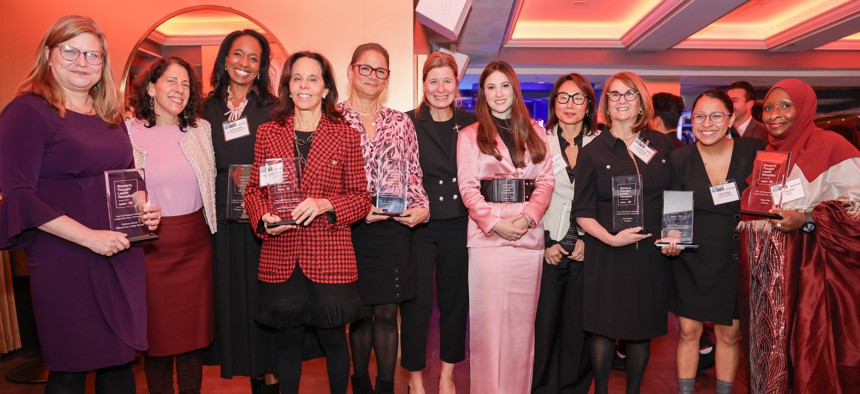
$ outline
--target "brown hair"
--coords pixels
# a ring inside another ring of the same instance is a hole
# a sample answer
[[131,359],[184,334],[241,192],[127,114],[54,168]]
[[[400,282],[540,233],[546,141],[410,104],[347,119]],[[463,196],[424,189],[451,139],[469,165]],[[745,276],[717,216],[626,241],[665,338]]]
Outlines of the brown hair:
[[304,51],[294,53],[289,57],[285,61],[279,83],[278,91],[279,95],[278,100],[271,114],[273,119],[283,125],[288,117],[294,113],[295,105],[291,98],[291,94],[289,90],[290,79],[292,76],[292,67],[300,58],[309,58],[314,60],[319,63],[325,88],[329,90],[328,94],[322,98],[321,106],[322,108],[322,114],[332,121],[339,122],[343,121],[343,115],[337,110],[336,105],[338,98],[336,83],[332,66],[328,60],[320,53],[308,51]]
[[390,65],[390,60],[388,51],[384,47],[377,43],[366,43],[358,46],[354,51],[350,62],[350,66],[354,64],[363,53],[369,51],[376,51],[383,55],[386,62],[387,66]]
[[37,50],[35,63],[25,79],[20,83],[17,89],[17,94],[31,93],[40,97],[50,104],[60,117],[65,117],[66,111],[65,107],[66,101],[65,95],[53,76],[49,66],[50,62],[50,54],[55,46],[83,34],[91,34],[97,37],[101,44],[104,60],[102,67],[100,80],[90,89],[89,94],[93,101],[93,106],[96,114],[112,127],[116,127],[122,122],[122,106],[119,93],[111,73],[111,64],[106,37],[92,19],[76,15],[68,15],[60,18],[48,29],[40,43]]
[[583,93],[586,99],[586,114],[583,120],[582,135],[591,135],[595,133],[597,129],[597,119],[595,107],[596,107],[596,97],[593,88],[587,78],[577,73],[572,73],[559,77],[555,83],[551,92],[548,113],[548,119],[546,125],[546,130],[551,130],[558,122],[558,117],[555,112],[555,101],[561,87],[566,81],[572,81]]
[[[455,83],[457,82],[458,68],[457,64],[453,56],[447,53],[441,52],[433,52],[427,57],[422,70],[422,83],[426,80],[429,73],[432,69],[447,67],[453,71],[455,78]],[[429,104],[426,98],[426,92],[415,111],[416,117],[420,117],[420,113],[421,107],[429,107]],[[453,111],[457,106],[457,97],[459,97],[459,89],[457,89],[455,98],[450,107]]]
[[476,106],[476,115],[478,122],[477,143],[481,152],[493,156],[498,160],[502,159],[497,147],[496,138],[498,130],[490,110],[484,91],[484,86],[487,78],[493,73],[498,71],[507,77],[511,84],[515,96],[512,104],[511,119],[511,131],[514,141],[514,149],[511,153],[511,158],[516,167],[521,168],[526,166],[525,152],[527,147],[532,163],[536,164],[544,160],[546,153],[546,146],[534,130],[528,111],[523,101],[519,80],[511,65],[503,61],[494,61],[487,65],[480,77],[478,94]]
[[647,128],[648,123],[654,114],[654,109],[651,100],[651,96],[642,80],[637,74],[627,71],[622,71],[608,78],[604,85],[604,90],[601,95],[599,106],[599,110],[608,129],[612,127],[612,120],[609,114],[609,105],[608,92],[609,86],[617,80],[622,82],[626,86],[638,92],[638,98],[640,101],[640,108],[642,112],[638,114],[636,122],[633,126],[634,132]]
[[203,108],[202,95],[202,82],[190,64],[183,59],[175,56],[156,59],[142,74],[135,79],[130,98],[130,104],[135,110],[135,115],[138,119],[145,120],[146,127],[156,126],[156,114],[152,102],[153,98],[148,93],[149,84],[155,84],[164,74],[169,66],[175,64],[180,66],[188,72],[190,86],[189,91],[189,98],[184,109],[179,115],[179,129],[184,132],[187,127],[197,127],[196,121],[202,113]]

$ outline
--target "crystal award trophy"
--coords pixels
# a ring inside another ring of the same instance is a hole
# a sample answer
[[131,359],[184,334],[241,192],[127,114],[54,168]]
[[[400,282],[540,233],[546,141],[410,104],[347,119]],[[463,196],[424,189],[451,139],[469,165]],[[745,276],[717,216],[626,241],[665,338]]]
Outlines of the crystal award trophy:
[[227,204],[225,217],[227,220],[240,221],[247,221],[248,217],[244,205],[244,196],[245,188],[249,180],[252,166],[245,164],[230,164],[227,176]]
[[379,214],[394,216],[399,216],[406,210],[409,172],[407,160],[399,159],[387,160],[381,159],[378,164],[377,178],[376,187],[377,191],[374,205],[384,211]]
[[265,166],[260,170],[261,183],[263,183],[264,177],[268,192],[270,202],[274,213],[280,217],[281,221],[273,223],[266,223],[265,226],[269,228],[285,225],[295,225],[296,221],[292,219],[292,212],[302,200],[302,197],[299,186],[300,182],[300,173],[299,169],[301,163],[299,158],[295,158],[295,161],[281,158],[275,158],[271,159],[266,159]]
[[158,237],[147,229],[141,218],[144,207],[148,202],[143,169],[125,169],[104,171],[106,189],[109,226],[112,231],[125,233],[130,242],[136,242],[157,239]]
[[773,208],[781,206],[781,190],[785,185],[789,161],[789,154],[784,152],[758,151],[754,162],[754,166],[750,178],[748,198],[740,213],[745,215],[769,218],[782,219],[780,215],[768,212]]
[[643,226],[642,193],[642,183],[641,176],[635,175],[630,176],[616,176],[612,177],[612,198],[613,232],[616,233],[628,228]]
[[[663,207],[661,239],[673,239],[681,249],[694,249],[698,246],[693,244],[693,191],[664,191],[663,200]],[[658,242],[658,248],[668,244],[668,242]]]

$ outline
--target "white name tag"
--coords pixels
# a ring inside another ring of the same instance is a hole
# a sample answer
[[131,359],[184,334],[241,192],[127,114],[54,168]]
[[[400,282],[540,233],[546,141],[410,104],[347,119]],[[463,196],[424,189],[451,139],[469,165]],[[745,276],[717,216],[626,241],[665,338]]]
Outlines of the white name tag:
[[567,165],[562,156],[560,155],[556,155],[552,157],[552,163],[553,173],[556,174],[566,169]]
[[797,178],[798,179],[791,180],[786,183],[785,187],[782,191],[782,202],[788,202],[797,200],[803,198],[805,195],[801,179]]
[[717,185],[711,186],[710,189],[714,205],[719,205],[739,200],[739,195],[736,183],[734,180],[727,180],[727,181]]
[[656,150],[647,145],[643,140],[637,138],[628,148],[634,155],[647,164],[656,154]]
[[260,167],[260,174],[259,185],[260,187],[267,186],[273,184],[277,184],[282,183],[283,179],[283,163],[278,163],[276,164],[272,164],[264,165]]
[[224,135],[225,141],[229,141],[243,137],[250,136],[250,130],[247,118],[243,117],[235,121],[229,122],[231,121],[223,122],[222,125],[224,131]]

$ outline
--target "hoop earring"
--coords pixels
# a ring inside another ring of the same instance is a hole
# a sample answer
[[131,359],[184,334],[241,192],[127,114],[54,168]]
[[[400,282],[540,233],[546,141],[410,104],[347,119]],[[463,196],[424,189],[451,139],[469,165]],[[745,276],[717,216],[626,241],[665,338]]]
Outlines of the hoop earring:
[[638,113],[640,115],[642,115],[644,111],[641,107]]

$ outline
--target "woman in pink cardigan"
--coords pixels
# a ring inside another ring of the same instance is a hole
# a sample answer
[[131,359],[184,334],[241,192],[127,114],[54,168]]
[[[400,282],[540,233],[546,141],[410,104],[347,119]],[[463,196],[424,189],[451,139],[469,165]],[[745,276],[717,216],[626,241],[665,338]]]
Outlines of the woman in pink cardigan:
[[487,393],[521,393],[530,391],[534,350],[534,321],[537,305],[544,245],[542,218],[551,198],[554,181],[544,130],[529,118],[515,72],[509,64],[499,61],[488,64],[481,76],[476,111],[478,122],[464,129],[458,137],[458,168],[459,188],[464,204],[469,212],[468,232],[470,307],[470,347],[471,391]]

